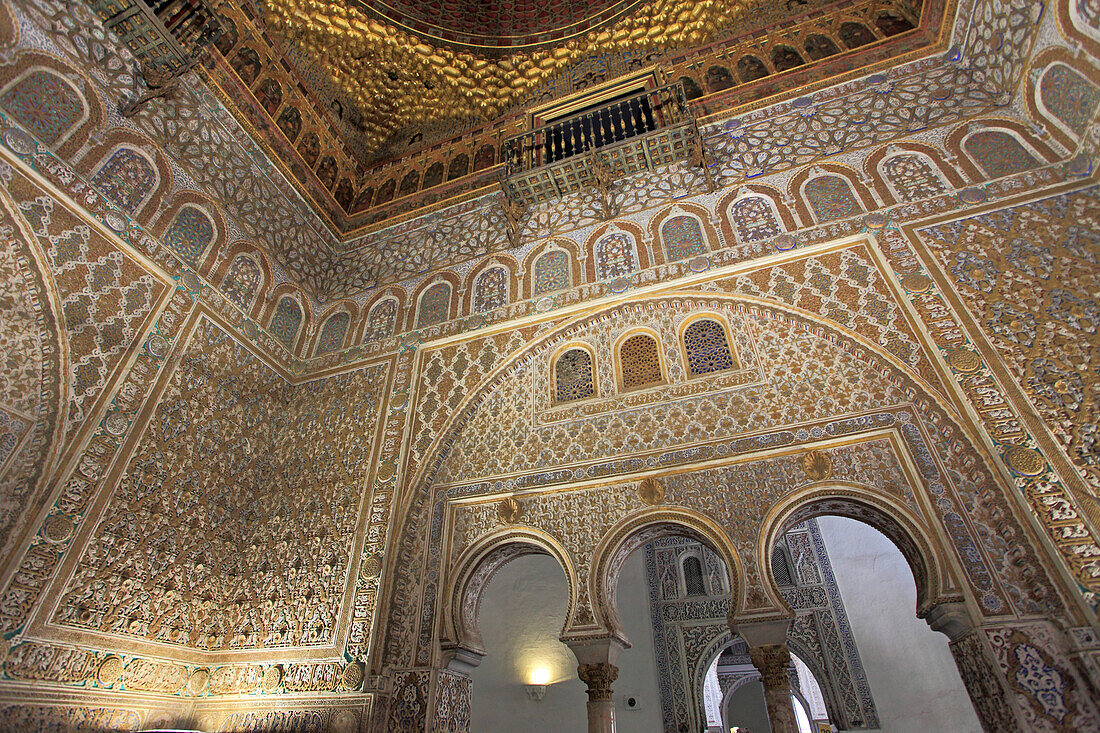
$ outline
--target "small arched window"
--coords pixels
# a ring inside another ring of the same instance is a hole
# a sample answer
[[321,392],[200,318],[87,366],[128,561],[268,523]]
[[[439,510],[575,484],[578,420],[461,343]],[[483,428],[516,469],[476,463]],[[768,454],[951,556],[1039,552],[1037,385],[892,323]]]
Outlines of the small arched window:
[[667,220],[661,227],[661,237],[666,253],[668,261],[672,262],[707,253],[707,248],[699,220],[693,216],[683,215],[678,215]]
[[350,322],[350,315],[345,311],[331,315],[323,324],[315,351],[317,356],[339,350],[343,345],[344,338]]
[[209,216],[194,206],[186,205],[179,210],[164,234],[164,242],[193,267],[197,267],[199,261],[215,237],[214,225]]
[[847,179],[838,175],[823,175],[812,179],[804,185],[804,194],[818,222],[823,223],[861,214],[863,210],[855,196]]
[[946,191],[946,187],[936,174],[930,163],[920,156],[906,153],[895,155],[884,160],[880,165],[884,176],[902,201],[913,201],[936,196]]
[[633,272],[637,267],[633,238],[628,234],[621,232],[615,232],[604,237],[596,243],[595,251],[597,280],[604,280],[627,275]]
[[690,323],[684,331],[683,340],[690,376],[697,376],[734,368],[735,364],[724,329],[721,323],[709,318],[700,318]]
[[772,572],[776,582],[780,587],[787,587],[795,585],[794,578],[790,562],[786,552],[778,544],[773,550],[771,560],[772,568]]
[[47,145],[53,145],[65,140],[89,114],[84,101],[72,85],[58,75],[45,70],[39,69],[31,72],[12,85],[0,95],[0,102],[7,112]]
[[302,321],[302,310],[296,299],[289,295],[285,295],[281,298],[276,307],[275,312],[269,325],[269,332],[289,350],[293,352],[295,343]]
[[440,282],[433,285],[421,296],[417,316],[417,327],[421,328],[441,323],[447,320],[450,314],[451,285],[446,282]]
[[1039,85],[1040,97],[1044,107],[1070,129],[1079,136],[1084,134],[1100,100],[1100,90],[1079,73],[1064,64],[1058,63],[1052,65],[1041,77]]
[[222,283],[221,289],[228,298],[243,310],[247,310],[254,298],[262,283],[262,271],[260,265],[253,259],[247,255],[241,254],[236,257],[231,264]]
[[592,357],[590,352],[582,348],[573,348],[562,353],[554,362],[554,401],[558,403],[570,402],[589,398],[595,396],[595,389]]
[[768,200],[761,196],[751,196],[736,201],[730,208],[729,213],[738,237],[741,242],[751,242],[769,238],[779,235],[783,230],[773,209]]
[[150,160],[133,148],[121,147],[110,155],[93,176],[91,182],[95,186],[109,199],[129,214],[134,214],[157,186],[159,176]]
[[684,579],[685,592],[687,596],[697,596],[706,595],[706,590],[704,580],[701,560],[696,555],[689,555],[682,561],[682,568]]
[[474,289],[473,312],[478,313],[494,309],[505,305],[508,301],[508,271],[504,266],[490,267],[478,275],[475,281]]
[[634,389],[662,383],[664,380],[660,362],[658,341],[648,334],[636,334],[623,341],[619,348],[619,361],[623,389]]
[[1039,162],[1020,142],[1016,137],[1002,130],[983,130],[967,138],[965,145],[966,150],[983,169],[990,178],[1000,178],[1038,167]]
[[372,341],[393,335],[396,323],[398,303],[396,299],[391,297],[383,299],[372,307],[368,314],[367,323],[364,335],[364,341]]
[[556,291],[571,286],[570,258],[568,252],[558,249],[553,249],[543,253],[535,260],[533,278],[533,294],[537,295]]

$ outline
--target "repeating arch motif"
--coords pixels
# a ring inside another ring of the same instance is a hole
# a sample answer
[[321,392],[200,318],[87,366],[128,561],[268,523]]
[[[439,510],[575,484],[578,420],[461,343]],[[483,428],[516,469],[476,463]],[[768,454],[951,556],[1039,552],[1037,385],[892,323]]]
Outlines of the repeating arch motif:
[[1080,74],[1064,64],[1057,63],[1050,66],[1040,79],[1039,86],[1039,95],[1044,107],[1068,128],[1079,136],[1084,133],[1100,101],[1100,90]]
[[630,336],[621,343],[618,352],[622,389],[634,389],[663,383],[664,379],[660,359],[660,351],[657,339],[648,333],[640,333]]
[[245,310],[249,308],[261,286],[263,277],[260,265],[251,257],[247,255],[241,254],[235,257],[227,271],[221,287],[222,291],[230,301]]
[[921,156],[913,153],[904,153],[889,157],[882,161],[881,168],[885,178],[902,201],[914,201],[935,196],[945,192],[947,187],[936,174],[931,164]]
[[628,275],[637,269],[637,260],[635,252],[633,237],[623,232],[615,232],[605,236],[598,241],[595,247],[595,255],[597,279],[604,280]]
[[493,266],[483,271],[476,277],[474,287],[473,311],[477,313],[495,309],[504,305],[508,302],[508,270],[503,266]]
[[1023,145],[1015,136],[1002,130],[983,130],[968,137],[964,143],[965,149],[990,178],[999,178],[1012,175],[1037,167],[1040,163]]
[[688,324],[683,333],[683,342],[690,376],[699,376],[710,373],[734,368],[735,364],[726,333],[722,324],[711,318],[698,318]]
[[289,350],[293,352],[295,343],[302,324],[303,316],[301,307],[295,298],[290,295],[284,295],[278,302],[268,330],[280,342]]
[[782,233],[783,229],[770,202],[764,196],[750,196],[736,201],[730,208],[730,219],[733,224],[738,239],[742,242],[752,242],[770,238]]
[[381,300],[373,306],[368,313],[367,322],[363,340],[372,341],[393,335],[396,325],[398,310],[398,302],[396,298],[388,297]]
[[55,73],[42,69],[35,69],[7,88],[0,97],[0,104],[22,125],[47,145],[55,145],[67,138],[89,114],[87,106],[74,87]]
[[342,346],[350,321],[350,315],[346,312],[340,312],[332,315],[324,322],[317,343],[315,351],[317,356],[339,350]]
[[584,348],[571,348],[561,353],[554,362],[554,401],[559,403],[570,402],[595,396],[594,368],[591,352]]
[[152,162],[144,155],[135,149],[127,146],[118,148],[109,155],[93,176],[91,181],[104,195],[129,214],[135,214],[158,184],[158,174]]
[[417,327],[422,328],[442,323],[450,316],[451,286],[448,282],[439,282],[428,288],[420,298],[417,316]]
[[215,227],[211,218],[197,207],[190,205],[185,205],[178,211],[166,231],[164,237],[164,242],[193,267],[197,267],[202,256],[215,238]]
[[837,175],[823,175],[809,180],[804,187],[804,194],[818,222],[823,223],[861,214],[863,210],[853,192],[850,184],[844,177]]
[[533,295],[538,295],[563,289],[571,285],[571,264],[569,252],[560,249],[551,249],[538,256],[534,264],[533,289]]
[[701,225],[698,219],[689,215],[681,214],[670,218],[661,225],[661,237],[668,261],[672,262],[707,253],[707,246],[705,242]]

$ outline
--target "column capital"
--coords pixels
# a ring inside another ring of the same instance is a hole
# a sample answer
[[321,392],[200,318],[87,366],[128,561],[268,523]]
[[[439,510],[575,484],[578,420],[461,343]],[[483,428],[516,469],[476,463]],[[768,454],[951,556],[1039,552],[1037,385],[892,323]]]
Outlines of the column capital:
[[578,677],[587,685],[587,693],[590,701],[610,701],[612,697],[612,686],[618,675],[618,667],[608,662],[597,662],[599,663],[582,664],[578,665]]
[[931,607],[924,616],[925,620],[933,630],[945,634],[952,643],[958,641],[969,635],[975,628],[971,615],[964,602],[944,602]]
[[781,689],[789,691],[790,681],[788,672],[791,662],[791,656],[786,644],[768,644],[749,648],[749,656],[754,666],[761,673],[762,683],[766,689]]

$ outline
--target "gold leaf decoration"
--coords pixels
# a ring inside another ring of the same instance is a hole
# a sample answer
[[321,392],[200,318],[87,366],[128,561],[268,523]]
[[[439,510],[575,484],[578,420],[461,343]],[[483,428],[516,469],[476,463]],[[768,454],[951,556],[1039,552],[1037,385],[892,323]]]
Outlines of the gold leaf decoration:
[[651,478],[646,478],[639,483],[637,489],[638,495],[642,502],[649,506],[654,506],[663,503],[666,495],[666,491],[663,485],[657,479]]
[[518,501],[513,497],[509,497],[504,499],[497,504],[497,516],[504,524],[512,524],[516,523],[522,514],[522,507]]
[[833,463],[831,457],[826,453],[816,450],[811,450],[801,456],[801,466],[806,476],[812,481],[820,481],[829,477],[832,473]]

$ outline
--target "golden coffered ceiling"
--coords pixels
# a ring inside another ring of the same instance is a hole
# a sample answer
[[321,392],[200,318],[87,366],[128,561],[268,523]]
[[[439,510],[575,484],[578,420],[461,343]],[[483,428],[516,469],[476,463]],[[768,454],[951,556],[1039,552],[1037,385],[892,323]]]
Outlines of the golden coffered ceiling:
[[[563,0],[556,15],[548,18],[537,11],[541,4],[532,0],[518,0],[489,8],[476,0],[385,5],[378,2],[347,4],[315,0],[265,0],[260,7],[261,20],[312,86],[356,108],[354,126],[369,159],[404,152],[392,146],[392,139],[422,133],[425,143],[497,117],[530,97],[541,84],[585,59],[600,54],[699,46],[730,30],[774,22],[792,14],[787,5],[761,0],[650,0],[646,2],[591,2]],[[555,43],[542,42],[548,36],[562,36]],[[802,13],[806,3],[792,3]]]

